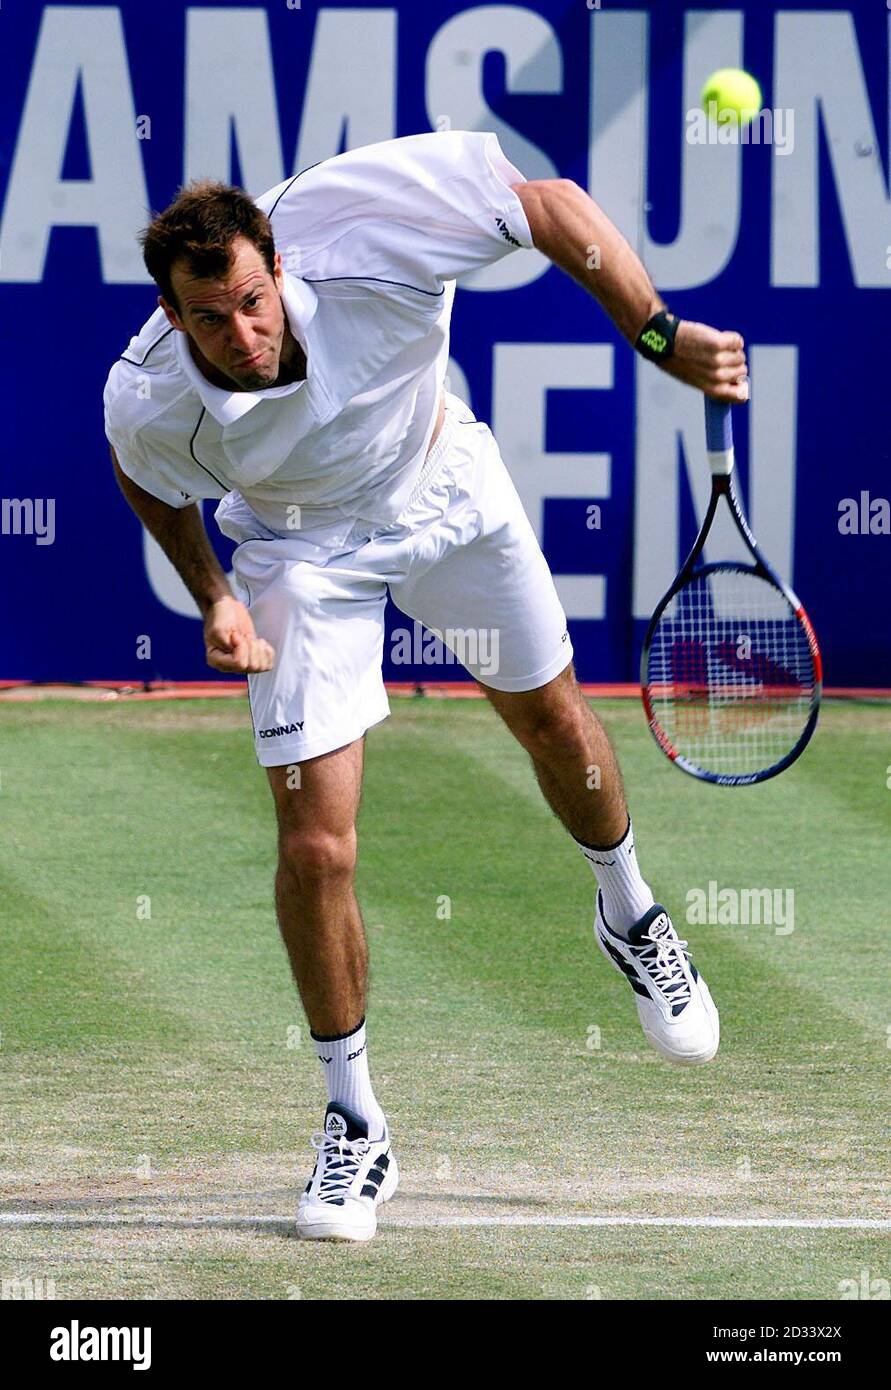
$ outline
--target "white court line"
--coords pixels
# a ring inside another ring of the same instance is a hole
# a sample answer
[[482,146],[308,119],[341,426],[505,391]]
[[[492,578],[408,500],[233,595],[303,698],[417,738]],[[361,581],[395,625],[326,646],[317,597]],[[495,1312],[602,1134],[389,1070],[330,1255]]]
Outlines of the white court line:
[[[791,1217],[769,1218],[738,1216],[669,1217],[624,1215],[596,1216],[577,1215],[551,1216],[518,1214],[495,1216],[447,1216],[388,1218],[383,1214],[380,1229],[428,1229],[446,1227],[523,1227],[560,1228],[641,1227],[756,1229],[845,1229],[891,1230],[891,1219],[869,1218],[805,1218]],[[10,1227],[45,1226],[120,1226],[181,1229],[186,1228],[246,1228],[258,1226],[287,1226],[293,1224],[293,1217],[265,1215],[184,1217],[119,1214],[76,1215],[54,1212],[0,1213],[0,1226]]]

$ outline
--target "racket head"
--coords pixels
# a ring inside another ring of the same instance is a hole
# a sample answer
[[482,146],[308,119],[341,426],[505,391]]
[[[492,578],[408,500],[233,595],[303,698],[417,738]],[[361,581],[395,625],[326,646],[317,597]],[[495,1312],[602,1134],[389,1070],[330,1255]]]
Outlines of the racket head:
[[647,632],[641,656],[641,694],[650,730],[664,753],[682,770],[699,779],[726,786],[751,785],[775,777],[799,757],[812,736],[818,716],[822,685],[821,654],[811,625],[796,595],[760,560],[753,565],[726,562],[704,565],[683,573],[657,606]]

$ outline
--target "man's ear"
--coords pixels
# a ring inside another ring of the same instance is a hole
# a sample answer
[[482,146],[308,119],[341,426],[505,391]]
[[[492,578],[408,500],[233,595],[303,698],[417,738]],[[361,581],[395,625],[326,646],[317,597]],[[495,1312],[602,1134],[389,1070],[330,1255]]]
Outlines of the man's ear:
[[176,309],[165,299],[163,295],[158,295],[158,304],[163,310],[170,324],[179,331],[183,332],[187,331]]
[[274,257],[273,276],[280,293],[282,292],[284,275],[281,255],[279,251],[275,251]]

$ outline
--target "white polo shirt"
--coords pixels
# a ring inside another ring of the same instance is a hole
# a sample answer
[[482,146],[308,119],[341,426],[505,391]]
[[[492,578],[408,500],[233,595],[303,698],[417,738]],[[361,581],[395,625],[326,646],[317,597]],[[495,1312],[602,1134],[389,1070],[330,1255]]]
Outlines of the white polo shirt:
[[385,525],[399,517],[418,477],[435,423],[437,402],[446,371],[454,279],[533,242],[523,208],[510,184],[524,181],[491,133],[454,131],[423,134],[366,146],[322,162],[270,190],[256,201],[269,217],[284,269],[284,306],[291,329],[307,354],[306,380],[255,392],[228,392],[209,383],[193,362],[186,334],[174,330],[158,308],[110,371],[104,394],[106,432],[124,472],[145,490],[175,507],[236,490],[270,530],[293,534],[293,504],[299,505],[300,530],[326,527],[339,541],[359,519]]

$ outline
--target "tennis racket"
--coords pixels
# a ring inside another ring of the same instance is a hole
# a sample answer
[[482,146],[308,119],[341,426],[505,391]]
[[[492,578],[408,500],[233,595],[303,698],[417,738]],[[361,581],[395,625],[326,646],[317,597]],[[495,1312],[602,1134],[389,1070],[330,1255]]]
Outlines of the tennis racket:
[[[712,490],[708,509],[695,543],[677,578],[656,608],[648,628],[641,657],[642,696],[649,727],[661,749],[680,769],[702,780],[726,786],[756,784],[779,774],[799,757],[813,734],[819,711],[822,677],[821,658],[815,633],[800,601],[762,556],[733,488],[734,453],[730,407],[707,398],[705,404],[707,450],[712,474]],[[754,563],[731,562],[702,563],[702,551],[723,497]]]

